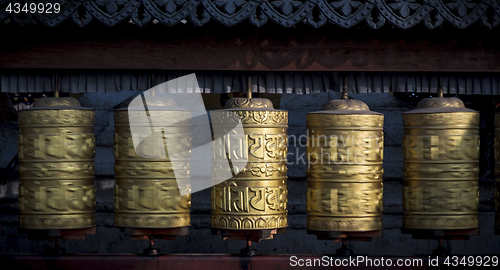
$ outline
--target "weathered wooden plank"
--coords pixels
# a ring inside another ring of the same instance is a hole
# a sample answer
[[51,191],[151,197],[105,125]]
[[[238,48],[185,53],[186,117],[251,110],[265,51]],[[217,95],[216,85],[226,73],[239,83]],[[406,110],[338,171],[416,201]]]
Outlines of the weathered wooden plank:
[[391,88],[391,78],[390,74],[385,73],[384,72],[382,81],[383,83],[383,92],[385,93],[392,92],[396,91]]
[[27,83],[27,76],[24,74],[19,74],[18,78],[17,79],[17,87],[23,91],[24,92],[29,92],[29,89]]
[[41,89],[36,89],[35,84],[35,78],[36,77],[30,75],[26,76],[26,86],[30,92],[42,92]]
[[26,92],[26,89],[19,89],[18,84],[18,80],[17,76],[11,76],[7,79],[9,80],[8,86],[9,85],[8,87],[12,89],[18,89],[18,92]]
[[43,81],[44,83],[44,92],[53,92],[55,90],[54,86],[55,86],[54,82],[54,77],[50,75],[46,75],[48,76],[45,76]]
[[498,78],[496,77],[491,77],[491,88],[492,90],[491,94],[494,95],[498,95]]
[[[49,78],[47,75],[39,73],[34,76],[34,82],[32,86],[33,88],[29,90],[36,92],[44,92],[44,90],[45,80]],[[68,88],[69,89],[65,91],[67,91],[70,89]],[[65,88],[61,89],[64,90],[64,89]]]
[[275,76],[276,88],[278,93],[288,93],[285,90],[284,85],[284,81],[283,74],[281,72],[277,72],[276,74],[275,72]]
[[381,72],[375,72],[377,73],[373,74],[373,92],[380,93],[385,92],[383,88],[383,84],[382,77],[383,76]]
[[305,94],[309,94],[305,91],[307,90],[304,88],[304,82],[302,73],[293,73],[293,83],[296,93]]
[[312,77],[312,93],[316,93],[321,92],[321,90],[323,87],[323,80],[321,74],[318,72],[313,72]]
[[[120,84],[120,89],[118,90],[133,90],[131,86],[131,82],[130,71],[124,71],[121,73]],[[75,73],[75,79],[78,83],[79,78],[78,74]]]
[[368,87],[367,83],[366,74],[365,72],[358,72],[357,74],[356,72],[356,77],[357,93],[367,93],[368,91]]
[[404,73],[399,74],[395,73],[396,79],[394,80],[396,83],[397,91],[400,92],[409,92],[407,86],[406,74]]
[[453,75],[452,75],[450,76],[449,77],[449,94],[458,94],[457,83],[457,76]]
[[96,81],[97,83],[96,87],[97,92],[106,92],[106,79],[105,74],[99,73],[98,73],[96,77]]
[[481,94],[481,77],[478,75],[474,75],[473,78],[473,93],[471,94],[477,95]]
[[204,80],[204,92],[207,93],[214,93],[213,91],[212,74],[210,71],[209,73],[205,73]]
[[146,71],[145,70],[141,70],[139,74],[138,82],[139,86],[137,86],[141,89],[147,90],[151,88],[152,87],[151,82],[151,78],[150,74]]
[[[432,93],[436,91],[441,77],[445,94],[470,94],[495,95],[500,93],[498,81],[500,77],[499,73],[419,73],[410,72],[404,73],[382,72],[259,72],[253,74],[253,91],[263,93],[291,93],[304,94],[331,91],[341,91],[343,83],[343,76],[347,74],[351,92],[361,93],[374,92],[401,92]],[[147,90],[153,85],[157,85],[192,73],[187,71],[140,71],[66,70],[53,71],[39,70],[32,71],[21,70],[17,72],[8,72],[0,73],[0,90],[12,93],[23,92],[53,92],[56,74],[59,76],[61,91],[74,93],[83,92],[105,92],[127,90]],[[247,79],[249,73],[233,71],[205,71],[196,73],[201,90],[205,93],[218,92],[216,93],[245,92],[247,87]],[[168,84],[169,92],[173,93],[187,90],[182,86]]]
[[[121,90],[121,86],[120,88],[121,82],[121,74],[119,73],[113,72],[113,74],[111,77],[111,81],[107,84],[107,88],[108,90],[113,92]],[[157,85],[156,83],[153,85]]]
[[294,83],[293,72],[285,72],[284,78],[284,86],[286,90],[286,93],[289,93],[304,94],[300,92],[300,89],[294,87]]
[[419,73],[418,75],[415,75],[415,92],[418,93],[422,92],[422,77]]
[[355,74],[352,72],[348,72],[348,93],[357,93],[357,89],[356,80]]
[[492,94],[491,83],[491,79],[489,75],[487,74],[485,74],[481,76],[481,94],[484,95],[490,95]]
[[[443,93],[445,94],[449,94],[449,79],[447,75],[448,74],[439,74],[438,77],[440,77],[441,82],[441,86],[443,89]],[[439,83],[438,85],[438,90],[439,88]]]
[[9,90],[14,92],[16,90],[11,88],[9,83],[10,77],[9,79],[10,74],[2,74],[0,71],[0,85],[1,89]]
[[437,74],[431,74],[430,78],[429,87],[429,92],[432,93],[436,93],[438,92],[439,82],[439,75]]
[[[223,78],[222,72],[214,72],[213,83],[213,87],[214,91],[212,92],[217,93],[225,93],[224,91],[224,87],[222,83],[222,76]],[[252,78],[252,82],[254,79],[255,78]],[[254,90],[253,88],[252,90]]]
[[398,78],[397,73],[392,72],[388,73],[390,74],[390,82],[392,91],[397,92],[399,91],[398,84],[397,85]]
[[234,92],[232,91],[233,85],[233,78],[230,73],[226,72],[224,72],[223,75],[223,82],[224,92],[227,93]]
[[414,73],[410,72],[408,73],[406,73],[406,82],[405,89],[406,87],[406,92],[410,92],[412,93],[416,91],[416,84],[415,77]]
[[463,74],[462,76],[457,76],[458,92],[458,94],[462,95],[467,93],[466,90],[467,85],[466,84],[466,78]]
[[422,84],[421,92],[424,93],[429,93],[430,91],[430,79],[428,75],[429,74],[423,74],[423,76],[421,78],[421,86]]
[[308,73],[304,73],[303,77],[304,79],[304,83],[305,93],[307,94],[312,93],[312,77],[311,73],[307,72]]
[[[233,84],[234,84],[234,88],[233,90],[237,92],[245,92],[249,89],[247,89],[248,79],[247,79],[245,74],[239,73],[233,73],[234,78],[235,80]],[[266,84],[267,86],[267,81]]]
[[[174,82],[176,83],[167,83],[167,93],[176,93],[177,91],[177,81]],[[170,81],[176,79],[179,75],[180,74],[174,73],[169,73],[167,76],[167,81]]]
[[466,91],[467,95],[469,95],[473,94],[473,75],[466,75]]
[[[167,80],[168,82],[167,76],[165,72],[158,72],[152,75],[153,79],[152,85],[159,85],[165,83]],[[162,89],[163,91],[167,91],[169,89]],[[203,84],[203,81],[200,83]]]
[[266,82],[265,78],[264,73],[260,72],[258,72],[258,84],[259,82],[258,89],[259,93],[266,93]]
[[266,78],[267,93],[277,93],[276,88],[275,77],[275,73],[273,72],[269,72],[266,77],[265,80]]
[[367,91],[371,93],[372,92],[374,92],[373,81],[373,73],[367,73],[366,75],[367,87]]

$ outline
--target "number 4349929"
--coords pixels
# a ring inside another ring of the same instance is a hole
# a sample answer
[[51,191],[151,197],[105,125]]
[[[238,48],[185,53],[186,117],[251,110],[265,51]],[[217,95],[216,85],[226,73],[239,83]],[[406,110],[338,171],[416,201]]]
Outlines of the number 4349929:
[[61,10],[61,5],[58,3],[23,3],[25,4],[19,3],[9,3],[5,10],[10,13],[46,13],[44,14],[59,13]]
[[496,256],[464,256],[460,258],[459,256],[447,256],[443,263],[444,265],[449,266],[460,266],[458,265],[465,266],[493,266],[495,267],[499,265],[499,258]]

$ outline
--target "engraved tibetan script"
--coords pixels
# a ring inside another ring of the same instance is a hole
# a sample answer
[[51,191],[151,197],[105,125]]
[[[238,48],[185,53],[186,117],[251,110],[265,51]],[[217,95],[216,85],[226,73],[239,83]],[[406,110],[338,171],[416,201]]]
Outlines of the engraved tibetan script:
[[225,183],[212,188],[212,208],[214,211],[219,209],[226,212],[236,211],[237,212],[248,212],[252,209],[259,211],[264,211],[268,210],[275,211],[282,211],[286,209],[287,199],[287,190],[286,186],[268,187],[247,187],[239,186],[233,181],[226,181]]
[[383,194],[381,189],[363,189],[361,190],[349,188],[336,189],[320,188],[309,188],[307,194],[308,207],[307,211],[311,213],[347,214],[352,214],[358,212],[362,212],[368,214],[378,213],[382,211],[382,198]]
[[164,210],[165,211],[183,209],[189,209],[190,205],[190,196],[181,196],[177,187],[171,187],[162,185],[158,183],[152,186],[139,186],[137,185],[121,187],[117,185],[115,187],[115,210],[119,210],[123,207],[130,210],[139,210],[146,209],[156,211]]
[[477,211],[478,205],[478,186],[474,187],[453,187],[436,188],[406,187],[404,188],[403,205],[405,211],[446,212],[473,212]]
[[73,185],[69,182],[63,182],[58,186],[19,186],[19,207],[20,211],[71,211],[77,211],[90,209],[94,209],[95,199],[95,188],[93,185],[89,186],[77,186]]

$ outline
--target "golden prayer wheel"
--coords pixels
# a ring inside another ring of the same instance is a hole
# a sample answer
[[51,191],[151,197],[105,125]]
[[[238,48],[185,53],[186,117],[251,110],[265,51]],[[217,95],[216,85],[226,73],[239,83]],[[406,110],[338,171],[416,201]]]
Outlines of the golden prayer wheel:
[[383,185],[382,181],[383,167],[383,114],[370,111],[367,105],[362,101],[349,99],[345,88],[342,99],[338,100],[332,100],[324,104],[321,110],[307,114],[307,132],[308,136],[307,149],[308,166],[307,193],[307,230],[316,231],[364,232],[383,229],[382,217],[383,201]]
[[495,230],[497,234],[500,234],[500,112],[495,115],[495,158],[496,164],[495,173],[496,177],[495,186],[495,213],[496,211],[495,218]]
[[232,98],[225,104],[225,109],[210,112],[212,126],[222,127],[226,125],[230,128],[236,122],[241,121],[245,134],[219,134],[223,129],[213,130],[214,138],[224,138],[218,142],[225,145],[221,148],[231,152],[232,156],[229,161],[232,167],[237,169],[238,173],[226,181],[220,177],[225,174],[219,170],[227,163],[225,151],[213,151],[212,176],[214,183],[219,183],[211,188],[212,216],[211,225],[212,229],[233,230],[273,230],[287,227],[287,166],[286,162],[287,146],[287,131],[288,115],[287,111],[274,109],[271,100],[260,98],[252,98],[250,92],[248,98]]
[[478,186],[479,158],[479,113],[470,109],[465,108],[463,103],[460,99],[453,97],[443,98],[441,89],[438,97],[424,99],[418,103],[417,108],[403,114],[404,133],[403,142],[404,176],[403,207],[404,211],[403,227],[409,229],[436,229],[445,230],[472,229],[478,227],[478,213],[479,195]]
[[19,119],[20,131],[18,148],[20,178],[19,197],[20,227],[27,229],[75,229],[95,226],[95,197],[94,174],[95,139],[93,131],[94,121],[94,110],[82,107],[77,100],[70,97],[64,98],[42,98],[37,100],[32,107],[19,112]]
[[[138,228],[170,228],[185,227],[190,225],[190,215],[191,197],[189,184],[178,187],[178,182],[189,183],[190,171],[191,142],[190,121],[191,115],[190,111],[177,107],[174,100],[167,98],[146,96],[147,113],[144,106],[135,106],[131,105],[127,108],[115,110],[114,118],[115,124],[114,153],[115,157],[114,222],[116,226]],[[134,147],[134,139],[139,139],[140,143]],[[182,189],[187,192],[185,196],[179,195]],[[131,127],[136,130],[131,132]]]

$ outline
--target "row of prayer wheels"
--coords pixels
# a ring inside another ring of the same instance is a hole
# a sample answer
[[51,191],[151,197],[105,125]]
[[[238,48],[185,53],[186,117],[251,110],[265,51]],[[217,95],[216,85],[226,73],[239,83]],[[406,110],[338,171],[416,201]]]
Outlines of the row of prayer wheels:
[[[383,182],[383,115],[372,111],[361,101],[350,99],[345,88],[342,99],[329,101],[320,110],[307,115],[308,142],[307,147],[308,167],[307,194],[307,229],[314,231],[364,232],[382,230]],[[19,199],[20,227],[26,229],[71,229],[95,226],[95,205],[94,166],[95,140],[93,131],[94,113],[91,109],[81,107],[75,98],[39,98],[32,108],[20,111],[19,118],[20,127],[19,144],[20,174]],[[403,156],[404,160],[403,227],[413,229],[439,229],[449,230],[478,228],[478,189],[479,113],[466,108],[460,99],[440,97],[422,99],[415,110],[404,113]],[[179,179],[189,183],[191,150],[190,112],[178,107],[172,99],[148,97],[148,115],[133,114],[134,107],[115,111],[115,126],[114,149],[115,157],[114,222],[116,226],[136,228],[176,228],[190,226],[190,185],[178,186]],[[233,98],[227,102],[225,109],[210,112],[212,124],[226,124],[229,112],[238,116],[244,128],[245,135],[212,134],[223,138],[224,150],[235,152],[244,159],[233,158],[230,165],[239,169],[236,175],[220,184],[218,169],[226,153],[213,153],[211,178],[218,184],[211,187],[212,228],[232,231],[273,230],[287,227],[287,111],[273,109],[270,100],[249,97]],[[167,128],[150,128],[148,117],[160,112],[158,116]],[[136,135],[130,129],[131,124],[142,126],[145,131]],[[496,139],[500,141],[500,117],[496,116]],[[496,180],[496,205],[498,212],[500,180]],[[134,145],[134,135],[143,139],[140,144]],[[175,147],[162,147],[168,140]],[[497,149],[496,158],[500,163],[500,155]],[[181,196],[181,189],[189,195]]]

